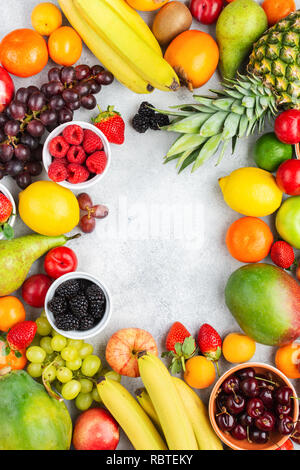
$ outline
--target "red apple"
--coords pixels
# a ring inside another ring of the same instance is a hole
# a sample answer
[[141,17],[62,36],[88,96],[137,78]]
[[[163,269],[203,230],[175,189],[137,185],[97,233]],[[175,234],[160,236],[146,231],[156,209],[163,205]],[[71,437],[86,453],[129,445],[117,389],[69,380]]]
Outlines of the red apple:
[[139,352],[143,351],[147,351],[155,355],[158,355],[157,347],[154,339],[150,333],[142,329],[134,328],[128,328],[126,329],[122,329],[113,334],[107,343],[106,352],[106,360],[114,371],[119,373],[119,374],[131,377],[140,377],[137,358]]
[[80,414],[75,424],[73,436],[73,444],[76,450],[115,450],[119,442],[119,429],[118,424],[109,412],[101,408],[92,408]]
[[4,68],[0,66],[0,112],[3,112],[5,108],[9,105],[13,98],[14,94],[14,84],[12,79],[8,73]]

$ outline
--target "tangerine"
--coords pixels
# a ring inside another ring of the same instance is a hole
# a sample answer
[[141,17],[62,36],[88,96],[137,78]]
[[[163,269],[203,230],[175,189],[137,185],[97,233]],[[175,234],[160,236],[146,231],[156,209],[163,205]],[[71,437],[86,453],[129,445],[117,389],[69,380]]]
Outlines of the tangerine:
[[37,5],[33,10],[31,16],[31,20],[33,28],[40,34],[44,36],[48,36],[62,25],[62,15],[60,11],[54,4],[48,2],[44,2]]
[[56,63],[63,66],[70,66],[76,63],[79,59],[81,55],[82,51],[82,41],[80,37],[76,31],[73,28],[66,26],[57,29],[50,35],[48,43],[49,53],[52,60]]

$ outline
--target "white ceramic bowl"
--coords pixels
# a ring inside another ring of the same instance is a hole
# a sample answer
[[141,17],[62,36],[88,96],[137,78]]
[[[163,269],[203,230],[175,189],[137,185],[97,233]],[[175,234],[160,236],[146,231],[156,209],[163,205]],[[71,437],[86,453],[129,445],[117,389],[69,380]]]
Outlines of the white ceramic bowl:
[[[83,340],[94,337],[104,330],[110,320],[112,309],[111,301],[109,293],[107,289],[97,278],[92,275],[88,273],[82,272],[73,272],[64,275],[54,281],[50,287],[47,293],[45,300],[45,311],[49,322],[54,330],[60,334],[68,338],[75,339],[81,339]],[[54,315],[48,308],[48,304],[53,297],[56,289],[64,282],[71,279],[86,279],[93,282],[101,288],[105,296],[106,300],[106,309],[103,317],[97,325],[93,328],[89,330],[83,331],[74,331],[76,330],[66,331],[58,329],[55,323]]]
[[49,145],[52,139],[62,134],[63,130],[67,127],[71,125],[78,125],[84,129],[88,129],[92,131],[100,137],[104,146],[104,150],[107,156],[107,164],[105,169],[103,173],[96,175],[92,178],[85,182],[76,184],[73,184],[66,181],[61,182],[57,183],[63,186],[72,190],[84,190],[94,185],[100,181],[105,175],[108,171],[110,165],[111,159],[111,150],[110,145],[105,135],[95,126],[91,124],[85,122],[79,121],[72,121],[61,125],[54,129],[49,135],[44,145],[43,150],[43,161],[44,167],[48,175],[48,169],[52,161],[52,157],[49,151]]
[[[12,214],[8,221],[9,224],[12,228],[15,224],[16,218],[16,211],[17,211],[15,202],[13,197],[9,190],[4,185],[0,183],[0,192],[1,192],[11,201],[13,208]],[[2,232],[0,232],[0,239],[4,239],[5,238]]]

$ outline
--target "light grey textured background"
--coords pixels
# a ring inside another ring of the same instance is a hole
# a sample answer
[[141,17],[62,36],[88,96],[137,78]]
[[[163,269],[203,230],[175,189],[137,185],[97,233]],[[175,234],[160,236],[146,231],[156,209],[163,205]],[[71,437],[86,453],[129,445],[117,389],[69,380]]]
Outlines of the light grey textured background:
[[[143,135],[136,133],[129,122],[144,99],[161,108],[192,101],[192,95],[184,88],[175,94],[156,91],[151,95],[139,96],[126,89],[115,80],[113,85],[102,89],[97,98],[102,109],[114,104],[126,122],[126,140],[123,146],[112,145],[112,165],[106,177],[89,191],[95,203],[105,203],[110,209],[109,218],[97,223],[97,231],[68,244],[76,252],[79,260],[79,269],[96,275],[106,284],[111,293],[113,304],[113,314],[110,324],[102,334],[94,339],[95,352],[104,358],[105,346],[110,336],[119,328],[132,327],[144,328],[154,335],[160,349],[164,350],[164,339],[170,325],[177,320],[183,322],[192,334],[196,335],[201,324],[207,322],[216,327],[222,336],[239,329],[224,303],[224,288],[229,275],[242,264],[230,257],[224,240],[227,227],[240,216],[231,210],[224,202],[218,184],[219,178],[240,167],[253,166],[252,151],[254,138],[240,141],[233,157],[228,150],[220,166],[216,166],[216,159],[212,159],[191,176],[189,168],[178,176],[174,162],[162,165],[163,157],[177,135],[170,133],[150,131]],[[203,218],[198,220],[198,234],[193,240],[185,239],[176,240],[161,236],[155,239],[135,240],[131,231],[139,226],[144,227],[152,209],[155,213],[164,206],[165,210],[176,205],[178,217],[192,209],[203,208]],[[30,13],[39,0],[10,0],[2,4],[2,15],[1,38],[13,29],[31,26]],[[54,65],[50,60],[48,66],[38,76],[28,79],[14,78],[16,88],[33,84],[41,85],[47,81],[47,70]],[[257,344],[257,350],[253,360],[274,364],[275,349]],[[220,76],[217,72],[210,81],[195,93],[207,94],[209,89],[219,87]],[[99,63],[85,47],[80,62],[91,65]],[[95,111],[80,111],[75,112],[76,119],[89,120],[96,115]],[[123,378],[122,383],[132,391],[141,385],[140,380]],[[19,218],[16,227],[16,236],[30,233],[28,229]],[[11,189],[17,200],[18,189],[12,179],[6,178],[2,181]],[[125,221],[129,235],[118,231],[118,217]],[[214,33],[214,26],[208,28],[194,21],[192,28]],[[131,449],[126,437],[122,436],[118,449]],[[31,274],[41,272],[43,262],[38,262],[32,267]],[[40,311],[28,308],[29,317],[36,318]],[[231,364],[221,360],[221,372],[227,370]],[[143,16],[150,25],[154,15],[146,12]],[[206,401],[209,395],[209,389],[199,394]],[[123,211],[124,205],[128,207],[128,213]],[[300,0],[295,2],[300,8]]]

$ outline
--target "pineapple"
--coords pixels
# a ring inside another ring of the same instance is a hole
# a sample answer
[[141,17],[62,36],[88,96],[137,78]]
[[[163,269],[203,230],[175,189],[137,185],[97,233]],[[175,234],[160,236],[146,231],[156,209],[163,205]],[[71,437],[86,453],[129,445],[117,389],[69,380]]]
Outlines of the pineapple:
[[257,129],[261,132],[267,119],[271,119],[278,113],[279,109],[300,108],[300,9],[279,22],[271,28],[254,44],[247,68],[247,75],[239,75],[236,80],[227,80],[223,85],[223,90],[211,90],[216,96],[210,98],[194,95],[196,103],[177,106],[168,111],[161,112],[175,117],[172,123],[163,129],[182,134],[175,142],[165,157],[165,163],[176,158],[179,172],[192,164],[192,173],[220,149],[219,161],[221,160],[228,145],[231,141],[233,153],[238,138],[248,136]]

